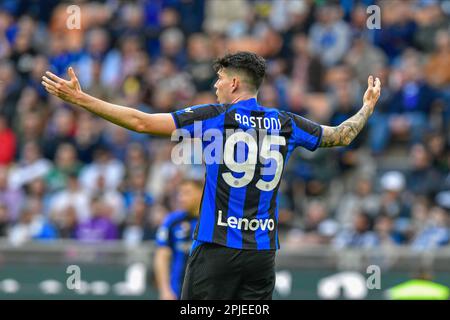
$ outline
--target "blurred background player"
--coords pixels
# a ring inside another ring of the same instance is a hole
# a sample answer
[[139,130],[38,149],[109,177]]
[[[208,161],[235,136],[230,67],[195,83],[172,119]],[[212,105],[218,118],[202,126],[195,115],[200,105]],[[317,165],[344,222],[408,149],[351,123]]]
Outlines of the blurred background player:
[[186,179],[181,184],[178,190],[178,202],[180,210],[168,214],[163,223],[158,230],[156,237],[157,249],[155,253],[154,264],[155,275],[160,299],[167,300],[174,300],[180,298],[185,269],[187,260],[192,243],[192,236],[198,218],[203,188],[203,181],[192,179]]

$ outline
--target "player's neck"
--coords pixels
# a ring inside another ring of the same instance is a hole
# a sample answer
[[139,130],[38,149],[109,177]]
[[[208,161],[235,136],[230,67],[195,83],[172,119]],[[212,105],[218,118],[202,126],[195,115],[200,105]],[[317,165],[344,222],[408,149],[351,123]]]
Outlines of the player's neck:
[[255,99],[257,98],[255,94],[249,93],[241,93],[232,100],[231,104],[238,103],[236,102],[247,100],[254,98]]
[[195,210],[188,210],[187,213],[189,217],[196,218],[198,215],[200,208],[196,208]]

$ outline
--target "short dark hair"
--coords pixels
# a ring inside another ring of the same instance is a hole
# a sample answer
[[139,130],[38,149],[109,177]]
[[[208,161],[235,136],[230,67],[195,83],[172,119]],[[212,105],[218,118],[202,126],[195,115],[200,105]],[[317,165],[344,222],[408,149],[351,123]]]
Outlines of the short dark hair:
[[220,69],[225,68],[231,70],[235,70],[239,72],[243,72],[249,79],[250,83],[254,88],[256,92],[261,84],[264,78],[266,70],[266,62],[264,58],[254,53],[241,51],[236,53],[226,55],[222,57],[215,60],[213,66],[214,69],[217,73]]
[[197,189],[202,190],[204,186],[204,181],[203,179],[188,177],[184,177],[179,184],[180,186],[182,185],[189,184],[194,185]]

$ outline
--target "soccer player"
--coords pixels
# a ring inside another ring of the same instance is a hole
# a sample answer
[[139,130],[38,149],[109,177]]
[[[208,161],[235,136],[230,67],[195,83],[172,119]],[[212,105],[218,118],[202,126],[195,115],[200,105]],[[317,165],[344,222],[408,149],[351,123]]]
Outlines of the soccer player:
[[154,266],[156,281],[158,287],[160,299],[165,300],[173,300],[181,298],[181,290],[185,271],[186,263],[192,243],[192,237],[199,213],[203,187],[203,182],[193,179],[186,179],[180,185],[178,192],[178,200],[181,211],[176,211],[169,214],[157,231],[156,240],[158,248],[156,249],[154,261]]
[[[219,104],[194,106],[171,113],[147,114],[132,108],[115,105],[95,98],[83,92],[72,68],[68,70],[70,80],[64,80],[49,72],[43,78],[43,84],[48,92],[68,102],[79,106],[120,126],[143,133],[162,135],[170,135],[178,128],[182,128],[194,135],[195,122],[201,122],[203,131],[212,128],[223,132],[223,162],[206,163],[206,178],[198,223],[194,232],[194,241],[188,263],[182,291],[182,299],[271,299],[275,281],[275,253],[279,247],[277,229],[277,193],[284,167],[293,150],[300,146],[312,151],[319,147],[348,146],[362,129],[373,111],[380,94],[381,84],[378,78],[368,77],[368,87],[363,98],[363,106],[356,114],[339,125],[332,127],[318,124],[292,113],[264,107],[257,103],[257,93],[265,75],[266,65],[264,58],[249,52],[237,52],[218,59],[213,65],[219,77],[214,85]],[[203,140],[202,146],[205,150],[212,141]],[[259,133],[255,136],[245,132],[252,129]],[[236,160],[236,156],[243,153],[247,157]],[[231,130],[237,131],[229,136],[226,132]]]

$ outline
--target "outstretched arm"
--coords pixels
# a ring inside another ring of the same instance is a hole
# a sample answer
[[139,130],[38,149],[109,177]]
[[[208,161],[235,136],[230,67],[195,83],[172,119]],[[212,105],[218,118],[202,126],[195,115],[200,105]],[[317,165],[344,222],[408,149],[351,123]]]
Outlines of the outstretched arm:
[[131,108],[112,104],[96,98],[87,94],[82,91],[78,80],[71,66],[68,70],[70,80],[63,80],[47,70],[46,75],[42,77],[42,84],[49,93],[67,102],[81,107],[111,122],[128,129],[142,133],[158,135],[170,135],[176,128],[172,115],[168,113],[150,114]]
[[368,81],[368,87],[364,95],[362,108],[356,114],[339,125],[335,127],[326,126],[322,126],[323,130],[320,147],[347,146],[350,144],[363,128],[374,109],[376,103],[380,95],[381,85],[379,78],[374,81],[372,76],[369,76]]

